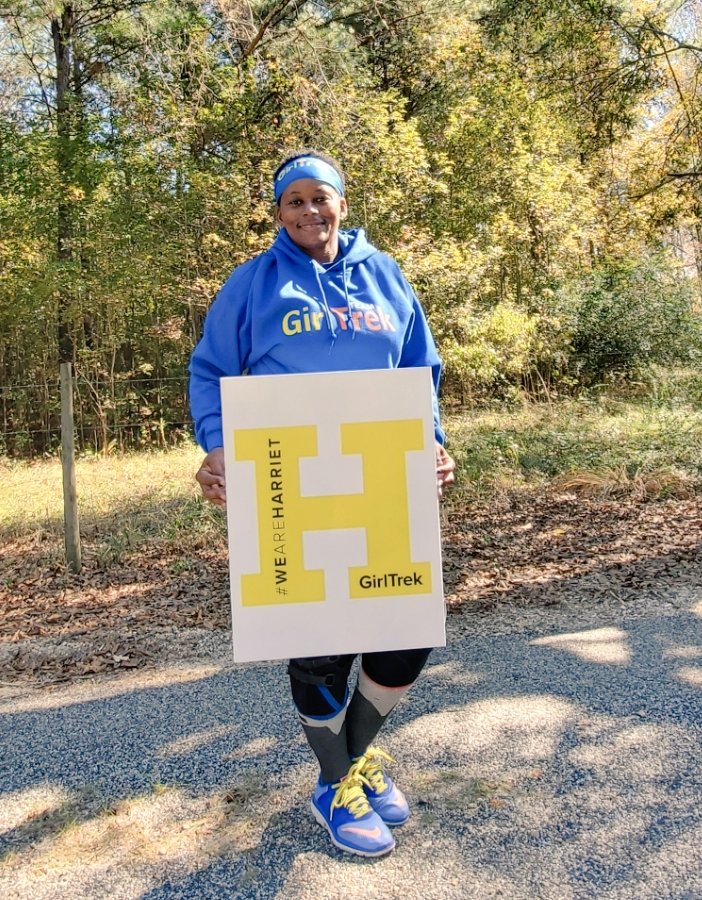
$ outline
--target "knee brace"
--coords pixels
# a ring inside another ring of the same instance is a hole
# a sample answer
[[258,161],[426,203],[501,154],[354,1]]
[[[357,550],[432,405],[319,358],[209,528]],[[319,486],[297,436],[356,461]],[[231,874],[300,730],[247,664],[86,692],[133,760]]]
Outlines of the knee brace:
[[324,717],[336,714],[345,707],[348,697],[348,677],[355,655],[335,656],[300,658],[291,659],[287,669],[290,680],[293,700],[300,713],[306,716]]
[[403,687],[411,684],[416,680],[424,666],[431,652],[431,649],[410,649],[406,650],[388,651],[362,654],[362,668],[369,678],[377,684],[387,687]]

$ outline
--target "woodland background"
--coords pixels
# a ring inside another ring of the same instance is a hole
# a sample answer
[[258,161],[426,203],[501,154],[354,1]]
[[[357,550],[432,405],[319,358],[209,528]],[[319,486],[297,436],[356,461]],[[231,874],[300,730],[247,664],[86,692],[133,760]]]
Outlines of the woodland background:
[[656,367],[698,368],[702,346],[702,36],[702,5],[696,0],[504,0],[182,0],[16,0],[0,7],[0,455],[30,456],[51,451],[59,442],[58,362],[73,361],[76,371],[78,441],[84,449],[168,446],[189,431],[184,370],[211,298],[233,267],[268,246],[273,234],[271,173],[284,154],[308,144],[336,155],[349,177],[350,224],[366,227],[371,240],[397,258],[425,305],[445,361],[444,404],[563,397],[622,383],[654,391]]

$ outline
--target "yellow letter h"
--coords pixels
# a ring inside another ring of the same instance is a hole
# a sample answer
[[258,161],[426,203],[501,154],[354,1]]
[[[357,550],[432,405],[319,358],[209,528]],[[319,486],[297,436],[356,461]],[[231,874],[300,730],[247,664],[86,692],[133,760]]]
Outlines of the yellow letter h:
[[317,456],[317,426],[299,426],[235,431],[235,457],[237,461],[254,461],[256,469],[260,573],[242,575],[242,604],[246,606],[325,601],[324,571],[304,568],[303,535],[305,531],[362,528],[366,531],[367,565],[349,568],[349,594],[351,598],[361,598],[431,593],[431,565],[427,562],[414,562],[411,558],[410,530],[407,491],[406,452],[424,448],[422,420],[341,424],[341,448],[343,453],[362,456],[363,493],[316,496],[301,496],[299,459]]

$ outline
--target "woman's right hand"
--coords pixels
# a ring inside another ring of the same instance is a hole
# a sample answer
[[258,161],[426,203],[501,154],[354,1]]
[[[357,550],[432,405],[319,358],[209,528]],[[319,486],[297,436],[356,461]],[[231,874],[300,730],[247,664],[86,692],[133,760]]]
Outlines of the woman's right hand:
[[201,487],[203,496],[209,501],[220,507],[226,507],[226,494],[224,460],[224,451],[221,446],[210,451],[205,457],[195,477]]

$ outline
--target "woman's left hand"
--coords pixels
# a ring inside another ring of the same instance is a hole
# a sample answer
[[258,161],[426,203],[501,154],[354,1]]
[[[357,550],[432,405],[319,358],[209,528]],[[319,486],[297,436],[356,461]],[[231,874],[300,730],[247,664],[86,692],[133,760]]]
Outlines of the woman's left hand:
[[454,483],[455,479],[455,462],[442,445],[436,442],[436,460],[437,492],[440,499],[444,488]]

